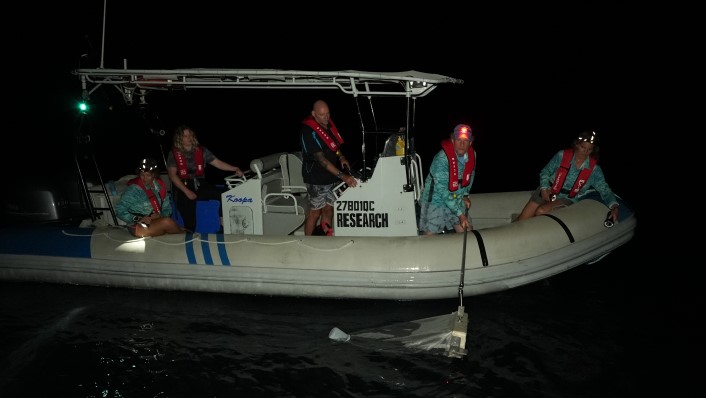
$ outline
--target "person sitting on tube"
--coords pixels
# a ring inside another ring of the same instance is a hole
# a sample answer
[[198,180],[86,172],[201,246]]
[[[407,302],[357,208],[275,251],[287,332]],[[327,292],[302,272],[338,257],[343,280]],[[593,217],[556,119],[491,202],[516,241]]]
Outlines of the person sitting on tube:
[[178,233],[184,233],[183,229],[170,217],[172,213],[171,199],[166,188],[166,183],[159,178],[158,164],[154,159],[146,158],[140,161],[137,168],[137,177],[128,181],[128,185],[116,206],[116,214],[118,218],[126,222],[129,232],[136,237],[147,237]]
[[599,134],[595,131],[582,131],[573,141],[571,147],[558,151],[540,173],[539,186],[533,193],[523,209],[517,220],[522,220],[547,213],[555,209],[573,204],[597,192],[602,200],[610,210],[605,223],[605,227],[610,227],[618,220],[619,212],[619,201],[607,183],[601,167],[598,163],[599,146],[598,148]]

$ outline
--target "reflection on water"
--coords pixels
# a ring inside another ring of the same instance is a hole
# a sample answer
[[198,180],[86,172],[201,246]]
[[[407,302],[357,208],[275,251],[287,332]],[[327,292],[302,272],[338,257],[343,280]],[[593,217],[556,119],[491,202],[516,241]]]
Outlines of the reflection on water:
[[[0,284],[1,372],[0,395],[8,397],[47,396],[96,397],[230,397],[234,396],[347,397],[467,397],[624,397],[656,388],[647,377],[654,371],[655,354],[651,331],[634,304],[648,304],[642,291],[625,292],[626,280],[608,269],[622,265],[605,261],[586,267],[582,267],[546,281],[500,293],[464,299],[470,317],[466,357],[457,360],[434,352],[420,352],[355,338],[355,332],[382,329],[391,324],[448,314],[457,309],[457,300],[410,302],[308,299],[150,291],[4,282]],[[334,326],[354,335],[350,342],[333,341],[327,335]]]

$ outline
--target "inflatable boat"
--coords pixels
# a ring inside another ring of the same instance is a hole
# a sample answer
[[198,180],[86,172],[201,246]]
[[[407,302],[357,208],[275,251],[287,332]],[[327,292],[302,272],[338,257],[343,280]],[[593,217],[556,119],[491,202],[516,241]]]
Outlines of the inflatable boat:
[[[366,164],[369,154],[363,153],[364,167],[354,174],[359,182],[356,187],[337,186],[334,213],[334,236],[305,236],[302,231],[309,201],[301,176],[302,158],[297,151],[272,153],[251,160],[249,172],[243,177],[231,176],[224,178],[225,191],[215,208],[222,208],[222,220],[202,202],[204,220],[194,232],[148,238],[134,238],[115,216],[114,207],[130,175],[115,181],[87,180],[88,172],[77,161],[84,197],[90,217],[79,224],[36,222],[0,229],[0,279],[114,287],[310,297],[409,300],[452,298],[490,293],[525,285],[601,259],[633,238],[637,219],[627,204],[622,203],[620,220],[613,225],[605,224],[607,207],[598,200],[587,199],[545,215],[521,221],[514,221],[532,192],[518,191],[471,194],[470,218],[475,229],[466,233],[452,232],[429,236],[420,234],[417,226],[419,197],[424,184],[422,160],[413,148],[413,116],[404,130],[383,132],[386,139],[383,149]],[[86,98],[100,86],[116,86],[132,104],[132,96],[145,95],[152,90],[181,88],[334,88],[357,97],[397,96],[407,100],[407,115],[413,114],[413,100],[427,95],[439,84],[459,84],[463,82],[449,77],[412,71],[393,73],[348,71],[326,72],[278,70],[224,70],[220,69],[142,70],[89,69],[76,71]],[[34,194],[34,200],[19,200],[11,207],[18,216],[54,218],[65,203],[44,191]],[[404,142],[404,151],[394,150],[395,143]]]

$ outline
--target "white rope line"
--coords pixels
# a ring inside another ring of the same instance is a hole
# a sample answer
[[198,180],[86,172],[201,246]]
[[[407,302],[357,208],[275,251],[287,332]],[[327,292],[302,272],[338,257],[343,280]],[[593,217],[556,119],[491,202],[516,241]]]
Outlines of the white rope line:
[[[352,245],[354,241],[350,240],[340,247],[327,249],[319,248],[306,244],[300,239],[295,239],[279,242],[263,242],[251,240],[250,238],[244,238],[239,240],[224,242],[206,239],[202,239],[200,234],[195,234],[193,238],[187,241],[171,243],[156,239],[159,237],[146,237],[130,239],[126,240],[113,238],[108,232],[81,234],[70,233],[62,229],[63,234],[68,236],[85,237],[95,237],[102,236],[114,242],[129,243],[147,240],[153,240],[161,244],[171,246],[179,246],[194,242],[202,242],[211,244],[226,245],[242,243],[251,243],[255,244],[276,246],[290,244],[295,244],[312,249],[325,252],[331,252],[340,250]],[[117,230],[121,230],[124,228],[116,227],[112,227]]]
[[264,245],[268,245],[275,246],[289,244],[295,244],[316,250],[325,252],[334,251],[340,250],[349,246],[355,242],[350,240],[343,245],[339,247],[335,248],[327,249],[318,248],[308,244],[303,243],[302,239],[295,239],[287,241],[277,242],[266,242],[254,241],[249,238],[242,239],[237,241],[227,242],[222,242],[207,240],[198,239],[203,242],[222,244],[249,243]]

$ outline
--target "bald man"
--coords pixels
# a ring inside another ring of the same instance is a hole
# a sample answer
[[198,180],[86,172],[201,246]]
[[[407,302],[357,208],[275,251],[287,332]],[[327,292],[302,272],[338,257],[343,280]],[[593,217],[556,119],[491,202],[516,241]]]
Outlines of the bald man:
[[350,164],[340,149],[344,141],[330,116],[330,112],[327,102],[318,99],[313,105],[312,111],[302,122],[300,137],[303,159],[302,175],[307,188],[310,204],[310,208],[305,223],[305,235],[312,235],[318,223],[326,235],[333,235],[333,204],[335,200],[333,188],[342,181],[352,188],[358,184],[355,178],[342,170],[350,170]]

